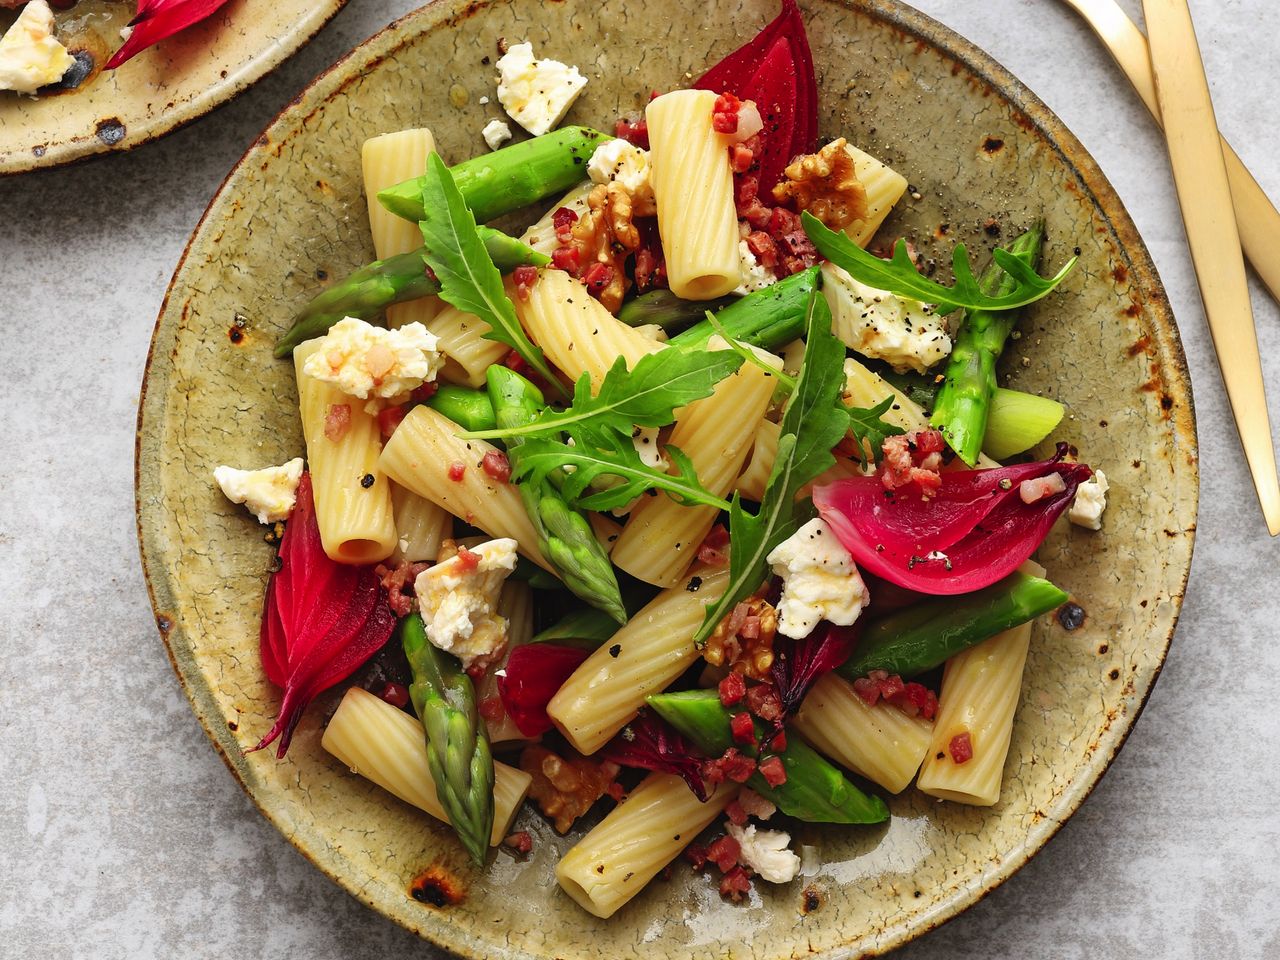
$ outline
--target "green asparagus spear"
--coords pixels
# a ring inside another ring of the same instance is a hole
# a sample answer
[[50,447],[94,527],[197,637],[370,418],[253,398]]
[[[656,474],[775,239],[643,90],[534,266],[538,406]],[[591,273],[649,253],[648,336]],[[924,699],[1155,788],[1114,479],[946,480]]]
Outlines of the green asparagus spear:
[[[995,365],[1018,318],[1019,310],[992,311],[966,311],[959,325],[942,387],[938,394],[931,421],[942,433],[951,447],[966,464],[975,465],[982,447],[991,401],[996,385]],[[1013,255],[1034,268],[1038,262],[1044,239],[1044,224],[1041,220],[1006,247]],[[1016,281],[993,261],[978,279],[983,293],[995,296],[1006,296],[1016,288]]]
[[468,431],[493,430],[496,426],[496,422],[493,405],[486,391],[452,384],[442,384],[432,396],[425,403]]
[[437,649],[428,641],[421,616],[415,613],[401,621],[399,628],[403,649],[413,674],[410,698],[426,732],[429,767],[439,798],[462,843],[477,864],[483,864],[489,845],[494,819],[494,766],[483,723],[479,723],[473,682],[455,658]]
[[[571,126],[476,157],[449,168],[454,181],[479,224],[556,194],[560,194],[585,179],[586,164],[598,146],[612,137],[582,126]],[[377,200],[391,213],[416,223],[424,219],[421,184],[416,177],[381,191]]]
[[[806,310],[810,294],[821,282],[818,267],[813,267],[786,278],[768,287],[745,296],[718,312],[716,319],[735,341],[772,350],[803,336],[805,331]],[[711,323],[705,319],[669,340],[672,345],[688,348],[702,348],[717,332]]]
[[[851,823],[880,823],[888,818],[889,812],[881,797],[864,793],[834,766],[795,735],[788,735],[786,748],[777,754],[782,761],[787,777],[786,782],[773,787],[757,772],[746,782],[752,789],[772,802],[785,814],[810,822]],[[756,756],[755,748],[734,743],[731,726],[731,714],[714,690],[693,690],[648,696],[647,703],[700,751],[711,756],[720,756],[731,746],[738,746],[744,753]],[[765,732],[763,725],[756,721],[757,739]]]
[[[288,355],[299,343],[323,335],[333,324],[348,316],[369,321],[379,316],[388,306],[440,293],[439,282],[427,270],[424,258],[425,247],[415,251],[371,263],[335,283],[312,300],[296,316],[292,327],[277,343],[273,354],[278,358]],[[507,273],[522,265],[544,266],[550,259],[499,231],[479,226],[479,231],[489,253],[500,270]]]
[[1069,596],[1049,581],[1016,571],[1008,577],[982,590],[963,596],[932,599],[892,614],[869,625],[862,635],[852,657],[837,670],[850,681],[865,676],[872,670],[882,670],[910,678],[940,665],[952,656],[1000,632],[1026,622],[1065,603]]
[[618,319],[632,327],[654,324],[668,331],[683,328],[703,318],[708,310],[714,313],[739,300],[737,296],[729,296],[710,301],[692,301],[682,299],[667,289],[659,288],[634,298],[623,305],[618,314]]
[[[549,477],[543,482],[527,480],[517,485],[527,512],[538,534],[539,546],[543,554],[560,575],[565,584],[576,596],[613,617],[619,623],[626,623],[627,617],[612,564],[596,537],[585,514],[569,506]],[[498,427],[504,429],[522,426],[532,421],[545,405],[541,392],[525,378],[508,368],[494,365],[487,372],[488,389]],[[508,440],[508,457],[518,459],[521,440],[513,437]]]

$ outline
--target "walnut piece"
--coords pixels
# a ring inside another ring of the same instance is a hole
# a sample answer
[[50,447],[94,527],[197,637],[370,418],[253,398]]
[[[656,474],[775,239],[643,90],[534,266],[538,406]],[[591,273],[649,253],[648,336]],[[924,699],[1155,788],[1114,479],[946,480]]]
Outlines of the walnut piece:
[[773,643],[777,628],[777,613],[774,607],[760,596],[754,596],[736,605],[732,612],[718,624],[703,649],[703,656],[708,663],[714,666],[729,665],[731,669],[755,680],[768,680],[774,659]]
[[577,818],[585,814],[613,783],[620,769],[618,765],[610,761],[596,762],[578,755],[567,759],[538,744],[531,744],[521,753],[520,764],[522,769],[531,775],[530,795],[538,804],[544,815],[551,819],[556,830],[561,834],[566,833]]
[[866,191],[856,174],[852,155],[846,149],[846,139],[840,138],[823,147],[818,153],[799,156],[785,168],[785,179],[773,187],[773,197],[779,204],[793,198],[799,210],[808,212],[833,230],[839,230],[867,216]]
[[587,198],[587,209],[573,226],[571,243],[579,252],[578,276],[590,282],[590,268],[596,263],[607,265],[611,271],[608,282],[600,287],[592,287],[592,294],[612,313],[617,313],[629,284],[625,266],[627,254],[638,249],[641,243],[640,234],[634,223],[634,217],[657,215],[652,197],[634,196],[620,183],[613,181],[607,184],[597,184]]

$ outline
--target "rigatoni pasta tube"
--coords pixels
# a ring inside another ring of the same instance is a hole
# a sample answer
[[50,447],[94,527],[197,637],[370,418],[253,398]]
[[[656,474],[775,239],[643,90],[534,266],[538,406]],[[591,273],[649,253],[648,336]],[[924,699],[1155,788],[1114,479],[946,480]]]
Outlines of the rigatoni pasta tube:
[[[538,548],[537,536],[516,487],[493,479],[482,469],[483,458],[497,449],[481,440],[462,440],[456,435],[462,428],[435,410],[420,404],[407,415],[387,442],[379,462],[380,468],[397,483],[496,538],[509,537],[517,541],[520,552],[545,569],[552,570]],[[457,475],[460,466],[460,478],[451,480],[450,471]]]
[[[1029,622],[999,634],[950,658],[945,666],[933,738],[917,782],[920,791],[939,798],[979,806],[992,806],[999,798],[1005,762],[1010,744],[1013,721],[1020,693],[1032,626]],[[953,738],[968,733],[973,757],[962,763],[954,762],[950,749]]]
[[510,351],[509,347],[486,336],[490,329],[488,324],[477,316],[447,305],[428,324],[430,330],[438,338],[437,349],[447,357],[441,372],[442,379],[470,387],[484,387],[488,367],[501,361]]
[[[759,502],[762,497],[775,461],[780,434],[779,424],[766,420],[761,422],[756,432],[750,457],[734,487],[746,499]],[[821,474],[811,483],[800,491],[799,498],[810,496],[811,487],[847,477],[861,475],[859,464],[842,456],[836,456],[836,463]]]
[[629,369],[642,357],[665,348],[662,344],[638,332],[615,318],[591,295],[583,284],[563,271],[544,268],[529,291],[527,299],[513,298],[522,325],[553,365],[575,380],[584,372],[590,375],[593,388],[597,388],[617,359],[623,356]]
[[713,109],[717,94],[701,90],[677,90],[650,101],[646,110],[654,191],[660,232],[670,288],[677,296],[690,300],[708,300],[726,295],[742,283],[738,224],[726,138],[713,129]]
[[730,782],[720,783],[705,803],[698,800],[683,780],[671,774],[655,773],[646,777],[633,791],[563,857],[556,868],[556,877],[564,891],[586,910],[600,918],[608,918],[644,888],[655,875],[681,852],[699,832],[717,818],[738,792],[738,786]]
[[484,717],[489,740],[495,747],[527,740],[504,709],[487,711],[486,704],[500,704],[496,672],[505,667],[512,650],[530,642],[533,636],[533,600],[532,591],[527,582],[508,579],[503,585],[497,612],[507,620],[507,649],[496,669],[486,671],[476,690],[476,698]]
[[434,503],[392,482],[392,502],[398,541],[392,559],[396,561],[425,562],[435,562],[442,541],[452,535],[453,516]]
[[378,465],[382,437],[375,417],[365,411],[364,402],[302,372],[306,359],[320,347],[320,338],[302,343],[294,351],[300,413],[315,499],[317,521],[325,553],[336,562],[367,565],[388,558],[398,544],[392,506],[390,484]]
[[[362,688],[353,687],[348,690],[325,730],[321,742],[322,747],[349,768],[405,802],[444,822],[449,821],[439,800],[428,762],[426,741],[422,725],[411,716]],[[531,775],[502,763],[495,763],[494,805],[495,813],[490,845],[497,845],[506,837],[531,783]]]
[[[380,191],[409,179],[421,176],[426,170],[428,156],[436,150],[433,134],[425,127],[381,135],[365,141],[362,150],[362,171],[372,237],[377,260],[412,252],[422,246],[422,236],[417,224],[390,213],[375,199]],[[387,311],[388,326],[398,327],[410,322],[428,323],[441,309],[442,304],[438,297],[428,297],[390,306]]]
[[894,206],[909,187],[906,178],[875,158],[850,144],[845,148],[854,160],[854,170],[866,193],[866,215],[847,226],[844,232],[861,247],[866,247]]
[[589,210],[587,199],[595,184],[590,181],[584,181],[564,195],[557,203],[553,204],[539,220],[525,230],[519,239],[526,245],[545,256],[551,256],[560,245],[555,229],[554,218],[556,212],[562,208],[568,209],[580,217]]
[[727,584],[728,570],[723,568],[696,570],[694,576],[672,588],[661,592],[580,666],[560,688],[547,707],[550,718],[579,752],[589,755],[597,750],[637,714],[647,695],[663,690],[698,658],[698,651],[691,640],[703,621],[705,607],[719,599]]
[[[668,442],[688,456],[702,485],[716,496],[723,496],[733,489],[778,381],[753,364],[744,363],[736,373],[717,384],[713,394],[681,410]],[[614,564],[636,578],[664,587],[676,584],[696,557],[697,549],[710,530],[719,511],[715,507],[683,506],[666,496],[645,497],[632,511],[610,556]],[[717,350],[716,338],[712,338],[707,348]]]
[[815,748],[837,762],[894,793],[902,791],[916,774],[930,746],[934,724],[918,716],[914,717],[889,704],[868,705],[846,680],[828,672],[814,685],[793,721],[794,728]]

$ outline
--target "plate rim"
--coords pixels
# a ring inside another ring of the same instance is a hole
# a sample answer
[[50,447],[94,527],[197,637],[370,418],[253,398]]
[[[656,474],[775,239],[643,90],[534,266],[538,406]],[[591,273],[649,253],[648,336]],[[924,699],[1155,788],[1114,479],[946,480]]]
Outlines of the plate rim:
[[[1124,714],[1114,744],[1079,768],[1090,778],[1066,796],[1066,813],[1004,861],[994,873],[954,892],[913,925],[887,925],[872,944],[859,946],[858,958],[884,955],[932,931],[969,909],[1015,875],[1052,840],[1097,788],[1135,728],[1162,673],[1179,622],[1193,559],[1199,508],[1200,475],[1198,438],[1191,379],[1179,328],[1158,270],[1129,212],[1096,161],[1065,123],[1021,80],[977,44],[902,0],[807,0],[837,4],[877,19],[962,65],[1029,120],[1046,144],[1057,152],[1068,169],[1082,181],[1131,266],[1131,276],[1140,284],[1162,366],[1163,387],[1174,402],[1167,423],[1178,455],[1186,459],[1179,472],[1189,506],[1185,565],[1169,600],[1174,608],[1165,635],[1150,638],[1160,645],[1149,683]],[[388,913],[358,884],[318,861],[285,822],[244,780],[213,725],[223,719],[219,711],[207,709],[180,666],[170,635],[173,624],[158,603],[157,584],[168,573],[160,567],[153,576],[143,524],[142,459],[144,424],[149,412],[149,388],[162,324],[192,248],[231,179],[268,143],[273,129],[292,111],[325,103],[327,98],[309,102],[325,81],[360,64],[329,93],[330,97],[362,72],[391,57],[418,32],[395,40],[394,34],[431,15],[446,0],[428,0],[422,6],[394,20],[323,70],[270,120],[222,180],[183,249],[161,303],[149,345],[139,395],[134,464],[135,516],[144,580],[165,651],[196,717],[217,753],[260,813],[304,858],[355,899],[379,915],[443,949],[474,960],[486,956],[473,945],[469,931],[457,928],[445,914],[425,914],[421,924]],[[815,956],[813,960],[848,960],[854,956],[855,940],[849,939]],[[491,4],[519,0],[469,0],[463,16]],[[387,46],[374,56],[374,47]]]
[[[90,136],[64,140],[47,148],[38,158],[27,148],[19,146],[8,161],[0,151],[0,179],[41,171],[61,169],[101,156],[126,153],[153,142],[205,117],[234,100],[287,62],[316,37],[347,5],[350,0],[317,0],[310,7],[322,10],[321,16],[298,21],[304,28],[290,32],[287,45],[271,44],[237,71],[228,75],[172,111],[163,111],[148,120],[138,121],[120,120],[131,133],[121,144],[112,145]],[[309,90],[327,70],[309,82],[300,94]]]

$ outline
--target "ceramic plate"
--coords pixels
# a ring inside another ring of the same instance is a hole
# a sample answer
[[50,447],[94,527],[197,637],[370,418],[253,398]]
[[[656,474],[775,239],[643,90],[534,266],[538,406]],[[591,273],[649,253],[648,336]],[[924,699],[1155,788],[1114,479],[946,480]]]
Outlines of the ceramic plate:
[[[1015,872],[1082,803],[1123,743],[1155,681],[1170,642],[1188,573],[1196,518],[1197,458],[1190,389],[1176,328],[1148,253],[1112,189],[1078,142],[1031,93],[990,58],[939,24],[892,0],[804,1],[819,76],[823,135],[843,134],[907,175],[913,187],[885,228],[934,256],[960,239],[980,247],[1040,215],[1048,220],[1047,262],[1057,264],[1077,252],[1082,262],[1060,292],[1033,312],[1008,355],[1002,381],[1053,396],[1069,407],[1060,435],[1110,476],[1114,492],[1101,535],[1060,525],[1041,549],[1040,560],[1088,613],[1083,626],[1070,632],[1048,616],[1036,625],[1000,803],[989,810],[934,802],[911,791],[891,801],[893,819],[880,828],[801,828],[797,840],[818,847],[821,865],[812,876],[780,888],[763,884],[744,906],[722,903],[713,880],[678,867],[607,922],[584,913],[555,887],[551,865],[570,844],[527,809],[518,823],[536,838],[527,863],[502,854],[482,874],[470,868],[449,830],[353,775],[319,748],[320,724],[338,695],[321,698],[300,728],[286,761],[244,752],[270,726],[279,702],[257,663],[258,616],[271,552],[258,525],[220,496],[209,475],[217,463],[278,463],[302,450],[291,367],[270,357],[272,342],[326,277],[339,276],[372,258],[360,178],[360,143],[373,134],[418,125],[433,127],[446,158],[457,160],[485,150],[480,129],[495,112],[492,62],[499,39],[532,41],[538,52],[580,65],[592,80],[568,120],[601,125],[644,104],[650,90],[677,88],[757,30],[777,9],[769,0],[712,0],[691,17],[686,4],[664,0],[437,0],[364,44],[322,77],[271,125],[228,178],[187,248],[158,320],[143,391],[138,438],[138,514],[142,550],[160,630],[196,713],[233,772],[267,817],[319,867],[370,907],[456,953],[476,958],[791,958],[797,951],[830,958],[882,953],[954,915]],[[413,899],[410,884],[429,867],[453,874],[466,898],[439,908]],[[228,336],[239,316],[247,321],[246,336]]]
[[133,15],[135,5],[127,0],[79,0],[71,10],[57,13],[58,35],[71,50],[85,50],[92,58],[96,68],[75,90],[33,98],[0,92],[0,176],[61,165],[94,154],[131,149],[197,119],[244,90],[299,49],[346,4],[347,0],[276,0],[270,3],[233,0],[210,18],[142,53],[115,71],[103,72],[100,68],[120,44],[119,33]]

